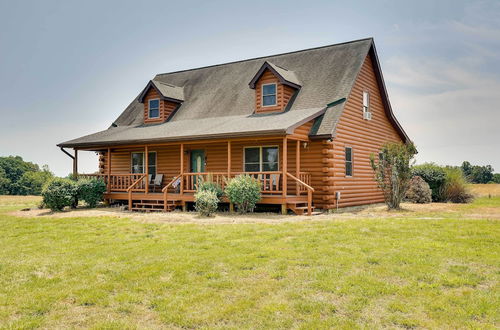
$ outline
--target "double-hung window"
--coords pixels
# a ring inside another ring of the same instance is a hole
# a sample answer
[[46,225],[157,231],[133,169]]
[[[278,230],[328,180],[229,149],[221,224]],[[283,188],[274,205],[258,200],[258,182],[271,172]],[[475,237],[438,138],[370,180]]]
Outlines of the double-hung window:
[[153,99],[149,100],[149,108],[148,115],[150,119],[157,118],[161,117],[160,116],[160,111],[159,107],[160,103],[159,99]]
[[244,172],[254,172],[279,171],[279,150],[277,146],[261,146],[257,147],[246,147],[244,150]]
[[345,175],[348,176],[352,176],[353,174],[353,155],[352,148],[350,147],[346,147],[345,150]]
[[267,106],[276,106],[277,104],[277,84],[273,83],[271,84],[263,84],[262,87],[262,106],[266,107]]
[[[131,155],[131,172],[134,173],[144,173],[145,171],[145,165],[144,152],[132,152]],[[148,155],[148,170],[149,174],[156,175],[156,152],[149,152]]]

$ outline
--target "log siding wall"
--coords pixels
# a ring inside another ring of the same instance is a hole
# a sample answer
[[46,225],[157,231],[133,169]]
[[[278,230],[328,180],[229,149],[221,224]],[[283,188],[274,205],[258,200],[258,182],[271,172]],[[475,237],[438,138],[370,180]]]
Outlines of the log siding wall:
[[[383,106],[381,93],[376,78],[371,58],[367,56],[353,88],[345,106],[344,112],[339,121],[333,143],[327,152],[329,159],[325,170],[329,177],[333,178],[333,185],[327,189],[334,195],[335,191],[341,191],[341,199],[338,207],[384,202],[382,191],[378,188],[374,178],[374,174],[369,163],[370,153],[377,155],[383,144],[389,141],[400,142],[401,138],[389,120]],[[353,175],[349,177],[345,175],[345,147],[351,147],[353,154]],[[370,95],[370,110],[372,114],[372,120],[364,120],[362,108],[363,91],[368,91]]]

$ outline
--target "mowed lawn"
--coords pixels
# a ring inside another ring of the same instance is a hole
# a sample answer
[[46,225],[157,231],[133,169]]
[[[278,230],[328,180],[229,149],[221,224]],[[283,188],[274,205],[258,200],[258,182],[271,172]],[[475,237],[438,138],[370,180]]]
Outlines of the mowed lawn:
[[[145,223],[125,218],[28,218],[9,215],[11,211],[36,204],[39,199],[27,197],[0,197],[0,327],[11,328],[234,328],[300,328],[315,329],[336,327],[445,328],[499,328],[500,230],[498,218],[467,218],[436,212],[423,214],[402,212],[401,217],[316,220],[274,224],[177,224]],[[500,197],[484,197],[462,208],[478,215],[484,209],[500,211]]]

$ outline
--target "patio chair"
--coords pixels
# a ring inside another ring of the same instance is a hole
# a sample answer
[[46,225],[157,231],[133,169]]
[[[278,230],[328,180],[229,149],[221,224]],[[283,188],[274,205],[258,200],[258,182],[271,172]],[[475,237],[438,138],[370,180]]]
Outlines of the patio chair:
[[161,188],[163,179],[163,174],[157,174],[154,179],[153,182],[150,183],[150,187],[154,188],[153,189],[153,192],[156,192],[156,187]]

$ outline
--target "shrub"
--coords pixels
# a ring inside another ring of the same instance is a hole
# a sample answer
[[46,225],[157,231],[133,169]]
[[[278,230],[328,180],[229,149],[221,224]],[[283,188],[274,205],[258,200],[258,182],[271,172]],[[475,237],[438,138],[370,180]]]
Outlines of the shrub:
[[429,185],[432,191],[432,200],[436,202],[444,200],[441,194],[446,177],[445,169],[433,163],[425,163],[425,164],[413,166],[412,171],[413,176],[418,176],[425,180]]
[[211,174],[208,174],[206,178],[201,177],[199,182],[197,185],[197,191],[210,191],[214,192],[219,200],[223,195],[224,191],[218,183],[213,181],[213,178]]
[[206,190],[200,190],[195,195],[195,207],[196,211],[200,213],[203,216],[210,216],[214,214],[217,210],[219,199],[214,191]]
[[54,211],[58,211],[62,210],[65,206],[73,206],[77,200],[77,196],[78,190],[76,184],[72,181],[67,179],[55,178],[48,183],[45,187],[42,192],[43,200],[43,204],[49,208]]
[[414,176],[410,182],[410,186],[406,193],[406,199],[411,202],[416,203],[430,203],[432,200],[432,192],[427,182],[418,176]]
[[106,190],[106,185],[104,181],[96,178],[92,178],[90,179],[82,179],[77,182],[78,194],[78,199],[83,200],[90,208],[96,207],[99,202],[103,200],[103,195]]
[[457,168],[445,168],[445,183],[442,188],[441,195],[444,201],[456,203],[466,203],[471,202],[473,198],[472,194],[468,191],[467,182],[465,178],[461,169]]
[[375,173],[375,178],[379,187],[383,190],[385,201],[389,209],[399,209],[401,201],[404,197],[409,185],[411,178],[411,165],[413,157],[417,152],[415,146],[411,142],[406,144],[400,143],[395,143],[391,142],[384,145],[379,154],[378,161],[375,161],[375,157],[372,153],[370,156],[370,164]]
[[250,212],[254,210],[256,203],[260,200],[261,196],[261,189],[260,182],[256,179],[248,175],[239,175],[228,181],[225,189],[225,193],[227,196],[230,202],[235,204],[237,208],[238,212],[243,213]]

